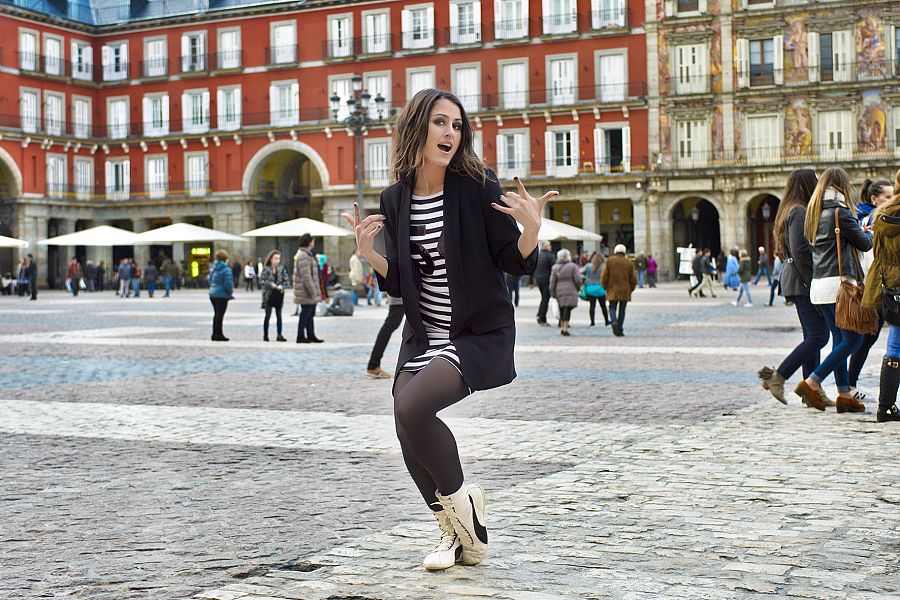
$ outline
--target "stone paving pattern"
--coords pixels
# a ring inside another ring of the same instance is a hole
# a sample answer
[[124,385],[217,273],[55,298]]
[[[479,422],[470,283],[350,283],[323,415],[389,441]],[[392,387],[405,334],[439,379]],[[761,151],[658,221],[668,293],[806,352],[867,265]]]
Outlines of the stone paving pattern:
[[[677,284],[636,293],[623,339],[614,339],[606,327],[587,328],[584,304],[575,311],[571,339],[533,323],[536,295],[526,290],[519,311],[518,380],[509,386],[475,395],[443,413],[458,439],[467,476],[486,487],[491,548],[483,565],[427,574],[419,563],[436,541],[436,528],[406,474],[393,433],[389,383],[361,376],[370,347],[386,309],[362,307],[353,318],[317,319],[320,347],[261,342],[259,296],[241,291],[225,317],[226,344],[209,343],[210,304],[201,292],[183,292],[170,299],[119,300],[111,293],[78,296],[44,293],[36,304],[5,297],[0,302],[0,598],[75,597],[79,598],[324,599],[490,598],[524,600],[563,598],[756,598],[762,595],[802,598],[886,599],[900,596],[898,429],[875,423],[874,414],[840,415],[778,405],[756,385],[758,366],[776,363],[800,337],[792,308],[733,308],[725,291],[716,299],[690,301]],[[876,391],[882,339],[863,374],[865,388]],[[393,370],[398,334],[384,361]],[[286,318],[287,338],[294,339],[296,319]]]

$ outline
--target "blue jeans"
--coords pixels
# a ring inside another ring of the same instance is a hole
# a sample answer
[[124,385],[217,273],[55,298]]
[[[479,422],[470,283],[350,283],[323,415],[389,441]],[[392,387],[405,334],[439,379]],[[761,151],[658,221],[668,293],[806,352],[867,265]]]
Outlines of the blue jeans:
[[900,357],[900,327],[894,325],[890,325],[886,351],[886,356],[893,357]]
[[379,289],[377,281],[372,284],[374,285],[369,286],[367,293],[367,304],[370,304],[374,301],[377,306],[381,305],[382,294]]
[[824,304],[818,306],[832,334],[833,345],[832,350],[814,371],[810,378],[819,383],[830,373],[834,373],[835,382],[839,392],[846,392],[850,391],[847,362],[849,357],[859,348],[863,341],[863,335],[853,331],[838,328],[835,323],[835,304]]
[[301,305],[299,317],[298,332],[297,339],[315,339],[314,322],[314,318],[317,304],[310,304],[308,305]]
[[852,389],[856,386],[862,369],[868,357],[870,350],[879,337],[884,324],[884,319],[882,315],[879,319],[878,330],[875,334],[863,334],[863,341],[860,346],[851,356],[849,360],[848,371],[848,382]]
[[770,286],[771,282],[770,272],[768,264],[765,264],[760,266],[754,281],[754,285],[758,284],[758,283],[764,273]]
[[164,297],[169,297],[172,289],[172,277],[167,275],[163,277],[165,293]]
[[264,321],[263,325],[264,335],[268,337],[270,319],[272,311],[274,311],[276,316],[276,330],[278,336],[282,336],[283,323],[282,320],[282,306],[273,306],[266,303]]
[[639,270],[637,271],[638,277],[638,287],[643,288],[645,284],[645,270]]
[[827,345],[829,338],[829,329],[827,323],[816,306],[811,303],[808,296],[791,296],[786,299],[794,303],[803,333],[803,340],[782,362],[777,369],[778,373],[787,381],[801,366],[804,379],[809,377],[818,366],[820,359],[820,350]]
[[146,286],[148,293],[149,296],[152,297],[155,291],[156,286],[155,282],[148,282]]
[[622,328],[624,323],[627,304],[627,301],[609,301],[609,307],[610,321]]
[[135,297],[139,297],[140,295],[140,280],[135,277],[131,279],[131,281],[132,289]]
[[746,294],[747,302],[752,303],[749,286],[749,282],[740,282],[739,292],[736,301],[738,303],[740,303],[743,294]]

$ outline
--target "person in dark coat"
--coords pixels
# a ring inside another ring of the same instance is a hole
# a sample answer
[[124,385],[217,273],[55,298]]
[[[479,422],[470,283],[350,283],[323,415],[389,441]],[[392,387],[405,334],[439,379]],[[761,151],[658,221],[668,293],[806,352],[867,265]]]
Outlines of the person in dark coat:
[[84,278],[88,292],[93,292],[95,288],[96,268],[92,261],[88,260],[85,265],[84,270]]
[[[558,192],[549,192],[535,199],[516,178],[517,192],[503,193],[495,173],[485,167],[473,150],[473,131],[460,100],[450,92],[424,88],[413,97],[400,114],[394,131],[396,152],[391,170],[397,181],[381,193],[380,213],[361,219],[357,205],[354,215],[343,215],[355,231],[359,253],[374,267],[382,290],[403,300],[406,319],[393,390],[396,429],[408,470],[442,530],[441,543],[425,558],[424,567],[433,570],[449,568],[459,560],[466,564],[479,564],[487,550],[483,492],[477,484],[466,485],[455,438],[437,413],[467,397],[473,391],[503,386],[514,379],[515,313],[509,299],[504,273],[520,276],[532,273],[538,258],[537,239],[544,205]],[[385,256],[373,251],[374,238],[381,232],[385,237]]]
[[231,269],[233,277],[233,286],[236,287],[239,285],[240,276],[242,271],[242,266],[240,260],[235,260],[231,266]]
[[538,286],[541,296],[540,302],[537,314],[537,323],[541,325],[548,326],[547,317],[550,297],[549,283],[551,270],[556,261],[556,257],[551,250],[551,245],[549,241],[543,241],[541,245],[535,269],[530,279],[531,283]]
[[631,301],[631,295],[637,285],[637,275],[633,264],[626,256],[626,247],[622,244],[618,244],[614,250],[614,254],[604,264],[600,282],[606,290],[609,303],[610,318],[614,335],[618,337],[624,336],[623,329],[627,304]]
[[282,254],[277,250],[273,250],[268,254],[264,267],[258,277],[262,286],[262,306],[265,311],[265,315],[263,323],[264,341],[269,341],[269,325],[271,314],[274,310],[276,317],[277,342],[284,342],[288,341],[283,336],[282,307],[286,288],[290,288],[290,281],[285,267],[281,262]]
[[36,260],[33,255],[29,253],[28,255],[28,263],[27,272],[30,294],[30,300],[37,300],[37,282],[38,272]]
[[105,291],[106,266],[104,261],[101,261],[97,267],[95,275],[95,290],[101,292]]
[[226,342],[230,339],[225,337],[223,331],[223,322],[228,302],[233,298],[234,280],[232,271],[228,265],[228,254],[223,248],[215,253],[215,260],[209,272],[209,296],[214,309],[213,327],[211,341]]
[[145,282],[149,297],[152,298],[154,294],[158,280],[159,273],[156,265],[151,259],[147,264],[143,271],[143,277]]

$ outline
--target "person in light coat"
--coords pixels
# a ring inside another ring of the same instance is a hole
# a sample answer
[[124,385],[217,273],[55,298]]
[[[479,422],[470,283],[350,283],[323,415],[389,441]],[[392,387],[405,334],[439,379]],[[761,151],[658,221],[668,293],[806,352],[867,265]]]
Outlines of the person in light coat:
[[300,307],[300,315],[296,343],[319,343],[323,341],[315,336],[314,321],[316,307],[322,296],[319,281],[319,263],[312,250],[316,242],[309,233],[300,236],[299,248],[294,257],[293,290],[294,300]]
[[569,325],[572,309],[578,305],[578,295],[582,282],[582,276],[578,265],[572,261],[571,253],[567,249],[562,249],[557,252],[557,262],[551,270],[550,281],[549,285],[551,296],[556,299],[560,310],[560,328],[562,336],[569,336]]

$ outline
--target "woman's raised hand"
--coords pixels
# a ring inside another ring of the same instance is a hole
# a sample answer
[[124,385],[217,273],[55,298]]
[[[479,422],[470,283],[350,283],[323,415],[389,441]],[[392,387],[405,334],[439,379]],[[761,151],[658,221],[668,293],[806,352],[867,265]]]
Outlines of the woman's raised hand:
[[519,193],[509,191],[498,198],[503,204],[496,202],[492,203],[493,208],[510,215],[527,231],[536,235],[540,228],[543,210],[548,201],[560,193],[556,191],[549,191],[539,198],[530,196],[520,178],[514,177]]
[[342,216],[354,230],[358,250],[360,255],[368,258],[374,251],[374,240],[383,227],[384,216],[380,214],[374,214],[367,216],[364,220],[360,216],[360,211],[358,203],[354,203],[354,214],[343,213]]

